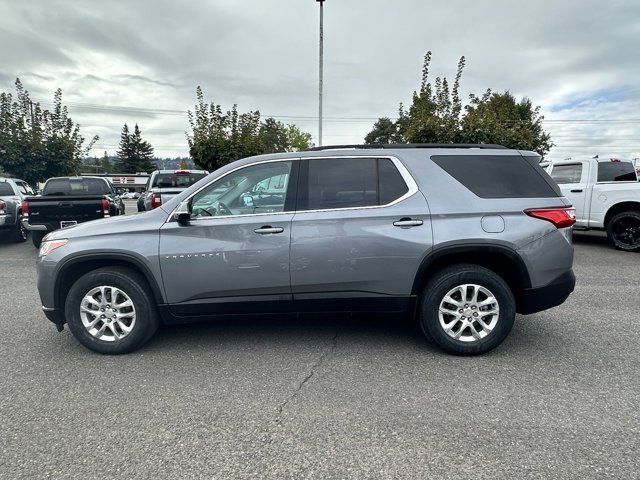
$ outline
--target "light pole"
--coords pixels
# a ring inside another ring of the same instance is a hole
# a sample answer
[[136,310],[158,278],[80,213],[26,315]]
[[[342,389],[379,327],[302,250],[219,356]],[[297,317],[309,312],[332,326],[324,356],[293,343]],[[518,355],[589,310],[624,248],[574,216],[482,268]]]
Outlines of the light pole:
[[319,41],[319,101],[318,146],[322,146],[322,134],[323,112],[323,4],[325,0],[316,0],[319,4],[320,8]]

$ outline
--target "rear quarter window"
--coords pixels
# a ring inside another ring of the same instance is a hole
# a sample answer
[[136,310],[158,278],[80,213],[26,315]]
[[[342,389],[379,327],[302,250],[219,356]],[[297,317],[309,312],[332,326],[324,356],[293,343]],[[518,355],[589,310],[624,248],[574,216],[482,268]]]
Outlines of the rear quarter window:
[[536,156],[528,159],[518,155],[438,155],[430,157],[437,165],[472,192],[479,197],[488,199],[507,198],[544,198],[561,196],[560,190],[549,176],[536,161]]
[[631,162],[598,162],[598,182],[634,181],[637,181],[638,179],[634,166]]
[[14,192],[12,187],[9,183],[5,182],[0,182],[0,196],[13,196]]

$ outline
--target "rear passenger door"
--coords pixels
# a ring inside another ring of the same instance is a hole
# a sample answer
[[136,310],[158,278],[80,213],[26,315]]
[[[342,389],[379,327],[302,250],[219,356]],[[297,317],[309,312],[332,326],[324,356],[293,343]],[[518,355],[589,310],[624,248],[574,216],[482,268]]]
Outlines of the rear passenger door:
[[399,160],[394,158],[329,157],[303,159],[301,165],[297,204],[291,231],[291,282],[296,308],[301,310],[346,309],[393,309],[409,299],[418,265],[432,246],[431,221],[426,201],[408,172]]
[[576,226],[588,226],[589,214],[589,206],[586,201],[589,190],[588,168],[585,168],[586,164],[581,162],[566,164],[557,164],[553,165],[550,175],[559,186],[564,196],[571,201],[572,205],[576,208]]

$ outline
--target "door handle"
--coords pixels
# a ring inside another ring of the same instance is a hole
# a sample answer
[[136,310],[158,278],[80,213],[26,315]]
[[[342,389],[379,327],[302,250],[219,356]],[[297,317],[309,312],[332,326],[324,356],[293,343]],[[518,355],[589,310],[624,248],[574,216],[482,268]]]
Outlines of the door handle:
[[393,225],[399,227],[410,227],[423,225],[423,221],[421,220],[414,220],[410,218],[403,218],[399,220],[394,222],[393,221]]
[[573,189],[569,191],[572,193],[579,193],[583,192],[583,189]]
[[281,233],[285,230],[281,227],[264,226],[254,230],[255,233],[260,234],[274,234]]

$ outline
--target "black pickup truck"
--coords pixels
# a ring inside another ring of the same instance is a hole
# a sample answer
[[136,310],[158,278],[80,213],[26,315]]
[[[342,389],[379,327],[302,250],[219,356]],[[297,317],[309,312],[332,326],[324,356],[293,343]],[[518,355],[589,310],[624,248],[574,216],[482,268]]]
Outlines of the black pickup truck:
[[44,236],[48,233],[58,229],[70,227],[82,222],[124,214],[124,204],[109,181],[100,177],[60,177],[48,179],[43,188],[40,196],[28,197],[22,202],[22,222],[24,227],[32,231],[32,240],[35,247],[39,248]]

